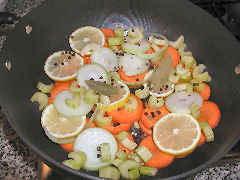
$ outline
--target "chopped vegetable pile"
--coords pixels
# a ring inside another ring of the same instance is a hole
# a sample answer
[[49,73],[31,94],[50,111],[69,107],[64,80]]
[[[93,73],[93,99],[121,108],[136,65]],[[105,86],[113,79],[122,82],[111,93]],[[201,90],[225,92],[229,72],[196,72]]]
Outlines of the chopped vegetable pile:
[[99,177],[113,179],[136,179],[142,176],[154,176],[161,172],[161,168],[167,167],[177,158],[182,158],[193,152],[195,148],[206,142],[214,141],[214,135],[213,128],[217,126],[221,115],[218,107],[214,102],[208,101],[212,90],[206,83],[210,82],[211,78],[204,64],[198,64],[190,51],[185,51],[186,46],[182,35],[175,41],[170,41],[162,34],[150,33],[146,40],[143,28],[135,27],[129,30],[125,30],[120,27],[113,29],[99,29],[95,27],[87,26],[75,30],[70,36],[69,40],[71,51],[59,51],[50,55],[45,62],[44,70],[47,76],[55,82],[47,85],[41,82],[37,84],[38,91],[29,100],[39,102],[39,110],[43,110],[41,120],[42,126],[48,138],[54,143],[58,144],[69,153],[62,164],[78,171],[82,168],[91,171],[99,171]]

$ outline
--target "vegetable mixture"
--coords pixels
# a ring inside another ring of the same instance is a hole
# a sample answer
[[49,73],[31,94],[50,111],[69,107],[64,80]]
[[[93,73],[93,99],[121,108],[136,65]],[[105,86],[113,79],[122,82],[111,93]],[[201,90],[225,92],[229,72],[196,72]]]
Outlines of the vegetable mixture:
[[144,34],[143,28],[135,27],[129,30],[125,30],[120,27],[113,29],[99,29],[95,27],[87,26],[75,30],[70,36],[69,40],[71,51],[59,51],[52,54],[47,58],[44,68],[45,74],[55,82],[47,85],[40,81],[36,87],[40,90],[31,97],[31,101],[39,102],[39,110],[43,110],[41,120],[42,127],[47,136],[52,142],[60,145],[69,154],[61,164],[77,170],[83,168],[90,171],[99,171],[99,177],[113,179],[138,179],[140,175],[149,176],[154,176],[173,162],[175,158],[183,158],[193,152],[195,148],[206,142],[214,141],[213,128],[217,126],[221,115],[218,107],[214,102],[208,101],[212,90],[207,83],[211,81],[209,73],[205,71],[206,65],[198,64],[190,51],[185,51],[187,45],[184,42],[184,36],[180,36],[176,41],[169,41],[164,35],[153,33]]

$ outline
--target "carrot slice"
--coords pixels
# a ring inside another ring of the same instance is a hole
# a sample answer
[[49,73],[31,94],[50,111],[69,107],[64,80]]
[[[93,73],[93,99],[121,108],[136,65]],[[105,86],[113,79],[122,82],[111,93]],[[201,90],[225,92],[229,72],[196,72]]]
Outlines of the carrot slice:
[[[179,63],[180,59],[180,55],[176,49],[171,46],[169,46],[167,50],[164,54],[162,58],[157,62],[156,61],[156,66],[158,66],[162,59],[168,54],[170,54],[172,61],[172,67],[175,68]],[[159,47],[161,48],[164,46]]]
[[140,128],[145,134],[150,135],[152,134],[152,129],[149,129],[144,126],[140,120],[139,123]]
[[120,78],[124,81],[131,83],[138,83],[143,81],[145,76],[148,71],[148,70],[140,74],[133,76],[126,76],[124,72],[124,70],[123,72],[120,68],[118,71],[118,72],[120,76]]
[[158,120],[163,116],[169,113],[169,111],[164,107],[166,106],[163,106],[155,110],[154,109],[150,109],[147,104],[147,102],[144,106],[144,107],[141,119],[139,120],[142,124],[143,125],[148,129],[151,129]]
[[113,37],[114,35],[114,33],[112,29],[101,29],[101,30],[105,36],[105,42],[104,47],[108,47],[108,43],[107,38],[109,37]]
[[202,83],[204,86],[204,90],[202,91],[195,91],[197,92],[203,97],[203,101],[207,101],[210,96],[211,92],[211,90],[209,86],[207,84],[203,83]]
[[137,100],[138,104],[138,106],[137,110],[133,112],[129,112],[125,111],[123,107],[118,109],[118,110],[113,111],[109,112],[106,112],[107,116],[112,116],[112,120],[117,122],[120,123],[127,124],[132,123],[140,119],[142,115],[143,108],[143,104],[141,100],[136,96],[132,94],[129,95],[133,97]]
[[101,29],[101,30],[105,36],[105,38],[108,37],[113,37],[114,35],[114,31],[111,29]]
[[72,82],[72,79],[71,81],[61,82],[55,82],[55,85],[50,94],[49,100],[49,104],[52,104],[53,102],[53,100],[57,94],[64,90],[70,89],[69,88]]
[[[118,150],[120,151],[124,151],[127,153],[125,154],[129,154],[131,151],[125,147],[120,143],[117,141],[118,145]],[[134,142],[134,140],[130,133],[129,132],[127,138],[132,141]],[[116,139],[116,137],[118,135],[114,135]]]
[[217,126],[220,120],[221,115],[220,112],[220,111],[217,105],[213,102],[208,101],[204,101],[201,108],[200,109],[200,113],[201,115],[199,120],[197,121],[202,122],[200,121],[204,120],[209,124],[211,128],[213,128]]
[[64,150],[68,152],[72,152],[73,151],[73,147],[74,143],[70,143],[68,144],[60,144],[60,145]]
[[[157,61],[155,65],[158,66],[162,59],[168,54],[170,54],[172,61],[173,61],[172,66],[174,69],[179,63],[180,59],[180,55],[178,51],[173,47],[172,46],[168,46],[168,48],[166,52],[164,54],[162,58],[158,61]],[[148,54],[154,53],[154,50],[151,48],[150,48],[147,53]],[[158,46],[161,48],[163,48],[163,46]]]
[[152,153],[153,157],[144,165],[157,168],[163,168],[171,164],[175,158],[176,157],[165,153],[158,149],[158,148],[155,144],[152,136],[147,136],[147,137],[143,139],[139,144],[144,146]]
[[119,124],[121,123],[112,122],[109,126],[103,127],[102,128],[108,131],[113,134],[117,134],[116,135],[123,131],[127,131],[131,128],[132,124],[133,123],[129,123],[125,124],[123,123]]

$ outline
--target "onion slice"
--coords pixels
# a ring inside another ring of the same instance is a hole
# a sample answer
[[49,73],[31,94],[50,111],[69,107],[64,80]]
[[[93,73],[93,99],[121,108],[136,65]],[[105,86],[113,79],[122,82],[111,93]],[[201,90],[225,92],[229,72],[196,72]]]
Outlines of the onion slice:
[[134,76],[140,74],[144,72],[148,69],[150,64],[148,60],[145,60],[133,54],[125,53],[124,56],[121,56],[118,61],[118,67],[124,72],[126,76]]

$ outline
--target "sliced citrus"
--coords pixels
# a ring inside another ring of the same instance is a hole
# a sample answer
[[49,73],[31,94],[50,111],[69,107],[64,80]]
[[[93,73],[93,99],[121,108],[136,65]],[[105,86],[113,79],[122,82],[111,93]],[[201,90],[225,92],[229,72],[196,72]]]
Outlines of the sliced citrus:
[[121,107],[126,103],[127,103],[130,95],[130,91],[127,85],[120,81],[117,81],[115,85],[117,87],[118,91],[119,92],[115,95],[111,96],[109,96],[110,104],[106,106],[103,106],[103,105],[99,108],[106,110],[104,111],[108,112],[116,110]]
[[155,143],[160,150],[166,153],[171,154],[176,156],[183,155],[187,154],[193,151],[197,146],[201,136],[201,128],[198,123],[191,115],[185,114],[181,114],[169,113],[161,118],[159,121],[157,121],[153,128],[153,138]]
[[154,92],[151,87],[151,86],[150,82],[148,85],[148,83],[144,83],[144,87],[147,88],[148,88],[150,95],[154,95],[158,97],[165,97],[170,95],[174,90],[174,84],[168,82],[160,88],[157,92]]
[[64,139],[74,137],[78,135],[83,129],[86,121],[86,116],[76,117],[64,117],[59,114],[55,109],[53,105],[52,104],[48,106],[47,106],[43,112],[42,114],[41,121],[42,127],[53,137],[59,139]]
[[52,79],[55,81],[67,81],[73,79],[77,76],[77,71],[84,63],[84,61],[82,57],[78,55],[73,52],[69,51],[59,51],[50,55],[47,59],[44,66],[44,70],[47,75]]
[[66,144],[73,143],[76,139],[76,137],[74,137],[63,139],[57,138],[51,135],[46,128],[46,126],[43,128],[45,133],[49,139],[55,143],[60,144]]
[[84,26],[86,27],[82,27],[76,30],[70,35],[69,42],[70,46],[74,52],[81,53],[81,50],[87,45],[91,43],[98,44],[101,46],[103,46],[105,42],[105,37],[102,31],[99,29],[95,27],[89,26]]

